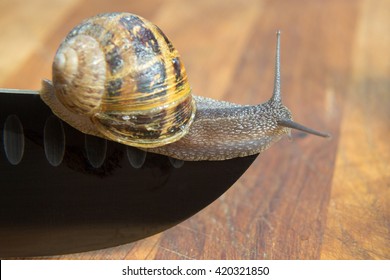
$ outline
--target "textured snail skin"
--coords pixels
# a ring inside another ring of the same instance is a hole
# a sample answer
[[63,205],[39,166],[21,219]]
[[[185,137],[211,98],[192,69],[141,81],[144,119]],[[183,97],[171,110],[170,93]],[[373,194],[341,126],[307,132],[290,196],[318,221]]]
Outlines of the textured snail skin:
[[291,115],[288,109],[281,104],[271,101],[255,106],[244,106],[197,96],[194,96],[197,106],[197,110],[193,124],[191,126],[188,134],[178,141],[164,146],[148,149],[148,151],[173,157],[185,160],[223,160],[251,155],[260,153],[266,149],[273,143],[279,140],[284,135],[290,133],[290,129],[277,125],[277,119],[291,119]]
[[[62,57],[58,57],[58,52],[55,60],[57,64],[53,66],[54,83],[44,79],[41,93],[41,97],[57,116],[82,132],[140,148],[146,151],[165,155],[182,160],[194,161],[199,160],[223,160],[260,153],[266,149],[273,143],[279,140],[283,135],[290,134],[290,128],[280,125],[280,120],[288,121],[292,119],[290,111],[281,103],[280,90],[279,47],[279,40],[278,38],[274,94],[270,100],[262,104],[253,106],[236,104],[193,95],[186,96],[187,104],[193,104],[192,108],[197,108],[185,119],[187,126],[178,126],[181,135],[173,141],[166,141],[159,145],[148,146],[129,143],[126,137],[117,136],[110,134],[105,130],[111,130],[110,123],[103,127],[93,118],[102,108],[101,103],[92,105],[88,103],[83,107],[76,107],[77,103],[83,102],[82,98],[75,96],[68,100],[63,100],[69,97],[67,91],[62,97],[58,97],[57,84],[67,77],[59,76],[55,72],[56,68],[67,68]],[[165,68],[165,79],[168,79],[165,89],[187,89],[187,81],[184,68],[180,63],[179,71],[177,65],[179,57],[167,38],[158,28],[154,26],[155,31],[157,30],[168,45],[165,49],[172,53],[173,68]],[[114,18],[139,17],[128,13],[103,14],[94,18],[101,19],[105,17]],[[91,79],[96,79],[95,84],[99,83],[97,77],[104,77],[103,72],[95,68],[90,75]],[[96,94],[92,99],[88,97],[88,102],[93,99],[101,102],[98,97],[108,90],[102,87],[107,83],[101,82],[100,89],[101,93]],[[83,80],[74,87],[89,94],[92,89],[84,86]],[[154,36],[151,42],[142,42],[148,47],[152,46],[154,50],[158,45]],[[85,28],[85,23],[74,29],[67,38],[71,37],[76,33]],[[115,121],[111,122],[126,133],[126,121],[119,124]],[[87,47],[97,48],[96,53],[101,52],[92,40]],[[180,80],[180,85],[170,86],[176,74],[176,82]],[[108,98],[116,97],[121,98],[119,91],[112,94]],[[139,30],[139,26],[132,26],[132,31]],[[173,69],[175,73],[168,75],[168,69]],[[90,58],[83,58],[77,65],[82,63]],[[69,54],[64,54],[73,58],[73,49]],[[153,35],[148,34],[140,39],[148,38]],[[126,117],[129,112],[119,113]],[[78,48],[85,48],[81,44]],[[77,76],[84,76],[83,72]],[[184,106],[178,106],[178,108],[188,107]],[[72,72],[74,66],[70,66]],[[98,63],[103,63],[99,59]],[[67,89],[67,84],[63,88]]]

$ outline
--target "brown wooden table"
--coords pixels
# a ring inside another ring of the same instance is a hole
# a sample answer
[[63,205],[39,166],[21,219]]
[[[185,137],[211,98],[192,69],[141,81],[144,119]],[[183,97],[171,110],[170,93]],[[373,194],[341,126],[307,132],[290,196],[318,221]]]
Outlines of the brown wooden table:
[[68,255],[49,257],[55,259],[312,259],[389,259],[390,255],[390,54],[390,2],[386,0],[329,0],[265,1],[247,0],[189,1],[175,0],[169,1],[39,0],[33,1],[1,0],[0,8],[0,87],[39,88],[41,78],[50,78],[51,61],[57,46],[65,34],[82,19],[98,13],[112,11],[126,11],[138,14],[152,21],[161,27],[181,53],[195,94],[241,103],[253,104],[265,101],[272,93],[275,35],[277,29],[282,29],[282,85],[285,103],[292,111],[296,120],[309,126],[331,132],[333,139],[327,140],[295,133],[293,141],[283,140],[264,153],[232,188],[207,208],[179,225],[164,232],[138,242],[104,250]]

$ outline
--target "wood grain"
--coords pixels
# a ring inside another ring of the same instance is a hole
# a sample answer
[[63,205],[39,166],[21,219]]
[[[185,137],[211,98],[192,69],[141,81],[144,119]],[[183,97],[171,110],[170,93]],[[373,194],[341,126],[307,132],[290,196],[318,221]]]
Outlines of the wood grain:
[[352,53],[353,57],[351,78],[346,95],[344,114],[341,124],[340,136],[330,203],[328,207],[327,224],[322,249],[322,258],[388,259],[390,245],[389,220],[390,192],[389,188],[390,170],[389,162],[390,156],[390,145],[385,139],[389,136],[390,118],[389,96],[390,58],[388,50],[390,44],[389,23],[390,12],[387,1],[379,1],[373,6],[366,0],[362,5],[362,10],[353,44],[354,48]]
[[[182,55],[193,89],[196,94],[239,103],[255,104],[266,100],[272,92],[275,36],[276,29],[282,29],[282,86],[284,103],[290,108],[296,120],[309,126],[331,132],[332,140],[325,140],[295,132],[293,141],[283,140],[264,153],[234,186],[210,206],[179,225],[164,232],[138,242],[104,250],[52,257],[49,259],[390,259],[390,195],[389,191],[390,177],[390,81],[390,13],[390,1],[350,0],[244,1],[237,0],[199,1],[91,1],[40,1],[28,7],[10,4],[16,1],[3,0],[1,4],[0,26],[5,32],[0,33],[0,87],[39,88],[41,78],[50,76],[51,60],[60,41],[70,29],[84,18],[101,12],[116,11],[129,11],[146,17],[161,27]],[[18,32],[28,25],[28,31]]]

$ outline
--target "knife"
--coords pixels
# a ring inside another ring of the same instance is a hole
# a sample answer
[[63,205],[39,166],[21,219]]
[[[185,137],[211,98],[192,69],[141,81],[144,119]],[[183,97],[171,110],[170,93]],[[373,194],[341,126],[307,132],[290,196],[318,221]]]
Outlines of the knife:
[[155,154],[149,153],[111,141],[83,134],[57,118],[41,100],[36,91],[0,89],[0,98],[0,258],[43,256],[81,252],[111,247],[132,242],[158,233],[176,225],[192,216],[214,201],[233,185],[249,167],[258,155],[251,156],[222,161],[181,161]]

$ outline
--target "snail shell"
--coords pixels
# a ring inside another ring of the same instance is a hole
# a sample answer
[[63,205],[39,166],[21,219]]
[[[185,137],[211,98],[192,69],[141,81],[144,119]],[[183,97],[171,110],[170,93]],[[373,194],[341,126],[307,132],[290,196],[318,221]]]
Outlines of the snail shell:
[[60,46],[55,56],[53,64],[53,82],[55,94],[61,103],[69,110],[74,113],[89,116],[98,131],[106,137],[135,147],[157,147],[176,141],[187,133],[195,115],[195,107],[186,73],[177,51],[159,28],[150,22],[136,15],[119,13],[96,16],[86,20],[72,30]]
[[290,134],[291,128],[324,137],[329,135],[310,129],[292,121],[291,113],[282,103],[280,87],[280,33],[277,34],[277,47],[274,94],[267,102],[252,106],[235,104],[192,95],[185,70],[178,53],[169,40],[157,26],[138,16],[127,13],[111,13],[96,16],[86,20],[72,30],[59,47],[53,62],[53,82],[44,79],[40,95],[43,100],[57,116],[82,132],[137,147],[150,152],[166,155],[181,160],[223,160],[251,155],[262,152],[286,134]]

